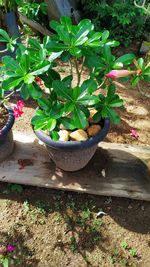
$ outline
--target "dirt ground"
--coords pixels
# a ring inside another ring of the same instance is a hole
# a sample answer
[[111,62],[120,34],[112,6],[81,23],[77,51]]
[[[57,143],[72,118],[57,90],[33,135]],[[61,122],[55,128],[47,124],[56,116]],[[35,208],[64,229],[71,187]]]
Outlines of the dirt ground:
[[[96,196],[38,188],[0,183],[0,246],[5,246],[9,243],[15,245],[15,250],[12,254],[15,260],[10,266],[29,267],[59,267],[63,266],[76,267],[108,267],[112,266],[119,267],[123,266],[142,267],[150,267],[150,206],[148,202],[120,198]],[[124,88],[118,87],[119,94],[123,97],[125,106],[119,112],[121,116],[121,124],[112,126],[108,135],[105,140],[107,142],[143,145],[150,145],[150,100],[139,93],[137,89],[133,89],[127,84]],[[27,101],[25,107],[23,116],[17,120],[14,126],[14,130],[21,131],[28,133],[32,131],[30,124],[30,120],[34,110],[35,104],[31,101]],[[139,135],[138,140],[131,135],[131,130],[133,127]],[[105,213],[99,214],[100,210]],[[145,86],[147,91],[147,84]]]

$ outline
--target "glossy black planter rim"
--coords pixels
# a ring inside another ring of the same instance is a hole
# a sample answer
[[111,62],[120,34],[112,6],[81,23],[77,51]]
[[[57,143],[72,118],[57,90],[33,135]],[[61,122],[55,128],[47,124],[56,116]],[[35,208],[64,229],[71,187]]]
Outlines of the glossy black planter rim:
[[7,109],[8,113],[8,119],[5,125],[1,130],[0,128],[0,140],[4,139],[5,137],[11,129],[13,125],[15,120],[14,113],[11,107],[5,106],[3,106]]
[[104,123],[102,129],[99,133],[94,136],[90,138],[85,141],[54,141],[47,135],[42,131],[35,131],[35,135],[43,142],[48,146],[56,149],[69,150],[83,149],[91,147],[103,140],[107,134],[109,130],[110,125],[110,121],[107,117],[105,120],[104,118]]

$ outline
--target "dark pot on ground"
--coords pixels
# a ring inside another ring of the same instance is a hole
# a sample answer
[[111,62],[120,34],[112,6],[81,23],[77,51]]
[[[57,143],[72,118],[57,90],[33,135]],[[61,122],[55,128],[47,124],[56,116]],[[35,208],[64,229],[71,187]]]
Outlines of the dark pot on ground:
[[[3,24],[4,24],[6,29],[5,29],[8,33],[11,36],[15,35],[14,36],[18,37],[18,42],[21,42],[20,38],[20,34],[19,31],[16,17],[16,13],[14,11],[10,11],[10,12],[3,15]],[[4,43],[0,43],[0,61],[2,57],[7,55],[7,56],[9,55],[15,57],[15,50],[13,53],[7,50],[6,47]]]
[[42,131],[35,131],[36,136],[43,142],[44,142],[46,146],[51,159],[55,162],[56,166],[66,171],[76,171],[81,169],[86,166],[93,156],[97,148],[98,143],[104,139],[107,134],[109,130],[110,123],[109,119],[105,119],[103,125],[102,129],[99,133],[85,141],[79,141],[81,142],[75,141],[55,141],[51,140],[51,138]]
[[5,106],[8,112],[8,119],[5,125],[1,130],[0,128],[0,162],[4,160],[12,153],[14,146],[13,136],[12,129],[15,119],[13,111],[10,107]]

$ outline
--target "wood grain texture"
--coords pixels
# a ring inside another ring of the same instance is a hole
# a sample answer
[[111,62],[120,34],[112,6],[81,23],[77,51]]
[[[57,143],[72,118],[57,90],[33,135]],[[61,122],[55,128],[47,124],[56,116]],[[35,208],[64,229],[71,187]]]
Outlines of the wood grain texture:
[[52,35],[52,31],[51,33],[46,27],[44,27],[37,22],[27,18],[28,17],[24,16],[20,13],[19,14],[19,18],[22,23],[23,24],[27,24],[31,29],[32,27],[32,30],[36,32],[40,32],[42,35],[46,35],[50,36]]
[[0,163],[0,181],[12,183],[24,184],[29,185],[73,191],[76,191],[82,193],[88,193],[97,195],[110,196],[125,197],[150,201],[150,146],[133,146],[129,145],[105,143],[105,142],[100,143],[95,155],[90,162],[84,169],[72,173],[63,171],[57,168],[52,161],[49,161],[49,157],[45,148],[33,135],[21,135],[17,133],[14,135],[15,139],[15,149],[12,155],[7,160]]

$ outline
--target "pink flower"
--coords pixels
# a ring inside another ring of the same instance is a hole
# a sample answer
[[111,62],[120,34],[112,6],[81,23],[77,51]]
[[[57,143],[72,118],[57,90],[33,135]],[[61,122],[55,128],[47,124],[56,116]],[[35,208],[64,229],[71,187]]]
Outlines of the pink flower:
[[25,105],[23,101],[21,100],[17,101],[17,104],[16,105],[21,108],[23,108]]
[[131,129],[130,132],[131,132],[131,136],[135,138],[136,139],[138,139],[139,135],[135,129]]
[[122,70],[113,70],[111,71],[105,75],[107,77],[113,79],[118,78],[125,77],[129,75],[134,73],[134,71]]
[[9,244],[6,246],[6,251],[9,253],[14,251],[15,249],[15,247],[13,245]]
[[21,100],[19,100],[19,102],[18,100],[16,104],[13,108],[15,118],[17,118],[21,117],[24,112],[22,110],[24,106],[24,102]]

